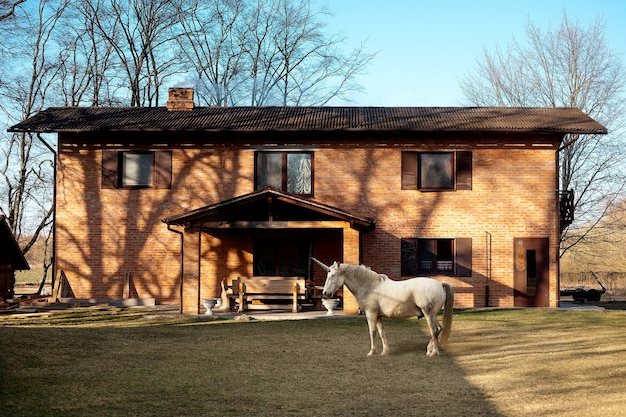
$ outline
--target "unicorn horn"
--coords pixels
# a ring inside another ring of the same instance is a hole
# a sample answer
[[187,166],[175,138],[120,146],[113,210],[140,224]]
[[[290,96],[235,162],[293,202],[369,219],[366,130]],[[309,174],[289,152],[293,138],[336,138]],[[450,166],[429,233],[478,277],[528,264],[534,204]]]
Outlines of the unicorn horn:
[[328,272],[330,271],[330,267],[326,265],[317,259],[313,257],[310,258],[317,263],[319,265],[325,270]]

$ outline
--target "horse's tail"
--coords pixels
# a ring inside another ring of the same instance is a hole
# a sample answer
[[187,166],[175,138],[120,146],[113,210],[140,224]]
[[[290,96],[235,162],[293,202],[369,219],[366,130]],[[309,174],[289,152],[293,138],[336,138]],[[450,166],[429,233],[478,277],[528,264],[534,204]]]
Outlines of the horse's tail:
[[454,297],[454,293],[452,288],[450,284],[443,282],[442,285],[445,291],[446,295],[446,299],[444,307],[443,318],[443,328],[441,333],[439,342],[442,347],[445,346],[451,330],[452,324],[453,307]]

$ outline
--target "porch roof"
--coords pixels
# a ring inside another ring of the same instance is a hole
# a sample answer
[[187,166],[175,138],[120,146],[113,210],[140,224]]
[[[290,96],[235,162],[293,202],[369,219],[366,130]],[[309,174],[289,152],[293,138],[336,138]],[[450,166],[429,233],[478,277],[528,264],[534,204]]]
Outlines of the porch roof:
[[247,228],[264,227],[289,228],[288,222],[327,221],[336,221],[349,222],[352,228],[365,232],[372,230],[375,226],[375,219],[357,216],[346,211],[310,199],[269,188],[261,190],[229,199],[197,209],[171,216],[162,220],[165,224],[184,226],[188,228]]

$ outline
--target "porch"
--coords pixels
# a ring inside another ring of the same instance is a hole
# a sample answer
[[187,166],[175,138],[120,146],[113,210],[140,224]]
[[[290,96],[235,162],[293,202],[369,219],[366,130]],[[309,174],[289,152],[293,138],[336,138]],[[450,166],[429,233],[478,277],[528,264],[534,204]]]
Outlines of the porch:
[[[376,225],[373,219],[363,218],[315,201],[268,188],[164,219],[169,229],[181,235],[181,312],[188,314],[203,314],[202,298],[221,298],[224,287],[232,289],[233,283],[243,279],[295,277],[304,283],[305,292],[302,296],[302,306],[310,310],[320,308],[321,295],[315,293],[324,284],[326,272],[312,265],[311,256],[329,261],[335,260],[350,263],[359,263],[361,258],[360,249],[361,235],[373,229]],[[343,289],[343,312],[349,314],[358,313],[358,306],[352,294]],[[289,293],[282,290],[282,303],[291,308]],[[273,297],[257,297],[254,308],[263,309],[265,303],[260,300]]]

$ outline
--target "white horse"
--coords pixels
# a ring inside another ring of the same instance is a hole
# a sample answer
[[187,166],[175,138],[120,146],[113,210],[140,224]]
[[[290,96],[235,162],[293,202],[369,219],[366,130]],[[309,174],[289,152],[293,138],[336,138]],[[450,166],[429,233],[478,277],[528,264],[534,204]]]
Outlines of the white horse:
[[[454,294],[450,284],[427,278],[413,278],[402,281],[396,281],[389,279],[386,275],[377,273],[367,267],[334,262],[330,267],[324,264],[315,258],[311,258],[328,272],[323,292],[323,296],[330,297],[344,284],[354,295],[361,310],[365,312],[369,328],[371,347],[368,356],[373,355],[376,351],[374,339],[377,330],[383,346],[381,354],[386,355],[389,351],[389,346],[385,334],[383,324],[383,317],[398,318],[407,318],[412,316],[425,317],[431,332],[431,338],[427,348],[427,356],[439,355],[439,346],[444,347],[449,335],[452,323],[452,318]],[[438,323],[437,314],[444,307],[443,322],[443,327]]]

